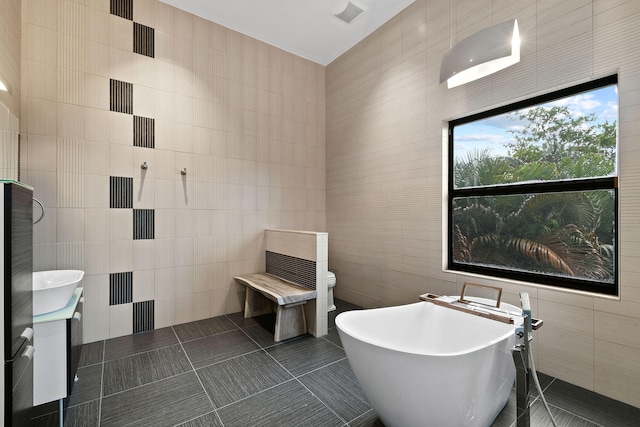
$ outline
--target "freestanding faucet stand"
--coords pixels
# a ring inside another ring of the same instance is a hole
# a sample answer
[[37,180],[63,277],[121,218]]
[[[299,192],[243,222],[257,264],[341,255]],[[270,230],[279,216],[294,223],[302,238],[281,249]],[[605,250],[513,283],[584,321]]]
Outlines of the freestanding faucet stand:
[[517,427],[530,427],[530,413],[529,390],[531,375],[531,368],[529,365],[529,357],[532,326],[531,321],[531,308],[528,294],[525,292],[520,293],[522,309],[522,314],[524,318],[523,326],[516,331],[517,337],[521,340],[516,345],[512,354],[516,369],[516,387],[517,409]]

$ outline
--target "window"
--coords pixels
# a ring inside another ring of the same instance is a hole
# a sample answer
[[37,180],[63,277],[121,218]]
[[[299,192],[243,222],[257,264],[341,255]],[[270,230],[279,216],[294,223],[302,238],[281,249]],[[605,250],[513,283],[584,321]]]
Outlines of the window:
[[611,76],[450,122],[449,127],[449,244],[448,263],[449,269],[614,295],[618,293],[617,280],[617,76]]

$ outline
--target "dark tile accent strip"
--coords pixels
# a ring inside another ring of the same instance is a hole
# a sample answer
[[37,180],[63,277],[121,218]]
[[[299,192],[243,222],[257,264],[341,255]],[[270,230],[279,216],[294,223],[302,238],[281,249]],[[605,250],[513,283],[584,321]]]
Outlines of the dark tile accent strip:
[[119,16],[126,19],[131,20],[133,19],[133,0],[110,0],[110,14],[114,15]]
[[154,300],[148,300],[150,301],[137,302],[133,304],[133,333],[137,333],[154,330]]
[[269,251],[266,251],[266,272],[306,287],[310,289],[316,289],[316,262]]
[[110,111],[119,112],[129,114],[133,114],[133,84],[131,83],[110,79]]
[[134,209],[133,214],[134,221],[133,230],[133,240],[148,239],[154,239],[154,221],[155,213],[154,209]]
[[132,302],[132,272],[123,272],[119,273],[110,273],[110,297],[109,304],[114,305],[123,304]]
[[133,134],[134,138],[133,145],[138,147],[151,148],[155,148],[155,121],[153,118],[149,118],[137,116],[134,116],[133,126]]
[[133,178],[125,177],[118,177],[110,176],[110,208],[133,208]]
[[154,28],[150,27],[134,22],[133,37],[133,47],[134,53],[136,53],[150,57],[154,58]]

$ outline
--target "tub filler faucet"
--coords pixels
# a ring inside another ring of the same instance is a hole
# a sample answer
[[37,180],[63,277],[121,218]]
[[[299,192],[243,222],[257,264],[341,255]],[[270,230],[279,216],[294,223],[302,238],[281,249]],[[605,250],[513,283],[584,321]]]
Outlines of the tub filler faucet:
[[528,293],[522,291],[520,295],[523,319],[524,320],[521,327],[516,328],[516,344],[512,353],[514,362],[516,369],[516,392],[517,414],[517,427],[530,427],[530,416],[529,389],[531,376],[531,372],[529,368],[529,360],[531,333],[532,329],[531,322],[531,308]]
[[532,330],[536,330],[543,324],[542,320],[532,318],[531,307],[528,293],[521,291],[520,296],[522,310],[523,322],[521,326],[516,329],[516,344],[512,352],[514,362],[516,369],[516,383],[517,427],[530,427],[530,403],[529,398],[530,394],[529,390],[531,378],[533,379],[554,427],[558,427],[548,406],[538,379],[530,346],[530,341],[533,339],[532,334]]

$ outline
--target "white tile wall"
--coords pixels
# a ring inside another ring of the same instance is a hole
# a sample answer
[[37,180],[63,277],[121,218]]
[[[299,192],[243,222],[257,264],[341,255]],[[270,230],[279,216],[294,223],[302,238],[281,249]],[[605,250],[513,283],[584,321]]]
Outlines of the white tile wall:
[[[23,49],[14,56],[23,65],[22,84],[15,93],[22,106],[23,170],[26,182],[33,185],[47,209],[47,217],[35,228],[35,269],[79,267],[86,271],[87,304],[85,342],[132,333],[132,304],[108,306],[108,273],[133,271],[134,301],[154,300],[156,328],[241,310],[243,295],[232,279],[233,275],[261,270],[264,226],[324,230],[324,191],[313,193],[320,201],[305,202],[305,189],[324,189],[324,181],[305,181],[303,171],[322,178],[324,164],[313,159],[324,152],[324,100],[324,68],[237,33],[154,0],[134,1],[134,21],[155,28],[155,59],[132,53],[132,22],[109,14],[109,1],[88,2],[34,0],[23,3],[22,24]],[[109,209],[109,176],[133,177],[133,208],[155,209],[155,240],[133,240],[132,209]],[[133,114],[155,119],[155,149],[133,147],[133,115],[109,111],[109,78],[133,83]],[[259,166],[277,175],[285,165],[289,167],[290,181],[276,180],[257,186]],[[258,160],[258,147],[268,154],[276,146],[279,154]],[[302,199],[284,207],[281,194]],[[268,101],[274,98],[280,105],[273,110]],[[144,173],[139,166],[145,160],[149,166]],[[289,144],[286,152],[281,149],[283,143]],[[286,214],[283,209],[300,210]],[[179,175],[187,167],[187,176]]]

